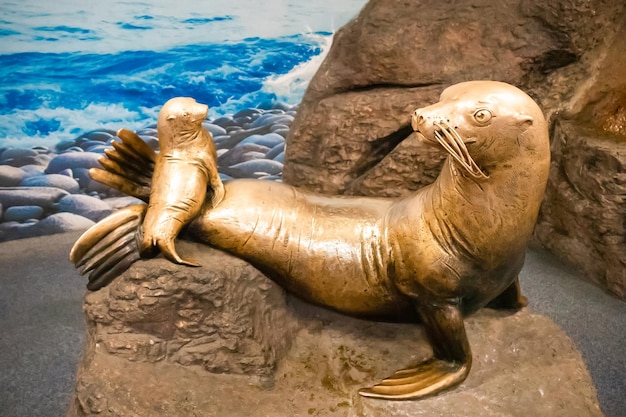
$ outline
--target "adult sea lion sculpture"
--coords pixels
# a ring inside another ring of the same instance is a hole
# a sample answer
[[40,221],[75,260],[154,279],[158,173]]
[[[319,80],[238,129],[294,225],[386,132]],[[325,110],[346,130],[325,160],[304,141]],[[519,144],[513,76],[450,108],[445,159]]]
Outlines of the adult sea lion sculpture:
[[[438,393],[461,383],[468,375],[472,358],[462,318],[486,305],[517,309],[525,305],[516,276],[522,268],[527,243],[535,222],[549,173],[549,143],[546,123],[537,104],[521,90],[501,82],[480,81],[457,84],[444,90],[438,103],[415,111],[411,123],[420,141],[442,147],[450,154],[436,182],[402,199],[389,199],[317,195],[281,183],[236,179],[225,184],[221,202],[206,201],[196,218],[187,217],[189,233],[198,240],[247,260],[289,291],[304,299],[345,313],[365,317],[405,320],[421,319],[433,348],[434,357],[409,369],[400,370],[377,385],[359,391],[362,396],[390,399],[414,399]],[[69,258],[85,272],[91,270],[90,281],[92,289],[105,285],[139,257],[141,235],[170,234],[153,230],[160,226],[144,221],[145,204],[121,210],[91,228],[76,243]],[[95,175],[109,185],[132,182],[124,188],[145,199],[145,189],[135,185],[132,174],[120,179],[124,169],[108,170]],[[160,194],[155,189],[168,189],[167,204],[188,198],[167,183],[171,178],[153,175],[151,200]],[[167,150],[174,132],[159,130],[160,139]],[[199,196],[203,193],[204,181],[194,183]],[[149,214],[154,207],[163,207],[157,202],[147,208]],[[131,148],[136,139],[125,140]]]

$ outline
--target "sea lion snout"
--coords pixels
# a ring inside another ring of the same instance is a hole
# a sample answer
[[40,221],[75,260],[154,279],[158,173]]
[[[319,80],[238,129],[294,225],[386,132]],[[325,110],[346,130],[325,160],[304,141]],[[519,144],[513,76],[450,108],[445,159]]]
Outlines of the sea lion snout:
[[441,146],[435,137],[435,133],[438,129],[438,125],[441,123],[447,123],[447,119],[439,115],[431,110],[432,105],[428,107],[415,110],[412,116],[411,125],[413,130],[417,135],[419,141],[432,146]]

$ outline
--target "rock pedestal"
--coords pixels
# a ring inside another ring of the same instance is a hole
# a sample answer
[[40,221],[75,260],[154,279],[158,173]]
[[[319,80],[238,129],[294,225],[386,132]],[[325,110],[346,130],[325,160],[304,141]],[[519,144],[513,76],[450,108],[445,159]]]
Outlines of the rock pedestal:
[[459,387],[442,395],[419,401],[393,402],[361,398],[357,392],[359,387],[370,385],[400,368],[429,357],[433,353],[420,325],[383,323],[355,319],[306,304],[286,295],[284,291],[245,262],[198,244],[179,241],[178,247],[183,254],[197,258],[204,266],[197,269],[175,265],[163,259],[140,261],[106,288],[86,295],[84,307],[88,324],[86,347],[78,372],[75,395],[68,416],[281,416],[366,416],[370,417],[450,415],[457,416],[601,416],[593,386],[580,355],[562,331],[547,318],[524,310],[514,315],[485,309],[465,321],[473,353],[474,366],[467,380]]

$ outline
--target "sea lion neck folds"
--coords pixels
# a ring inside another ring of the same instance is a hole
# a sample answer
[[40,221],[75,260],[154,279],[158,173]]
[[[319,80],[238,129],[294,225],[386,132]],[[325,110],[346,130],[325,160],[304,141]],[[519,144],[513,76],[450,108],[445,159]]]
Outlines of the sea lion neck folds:
[[[158,128],[162,151],[156,158],[148,209],[134,209],[101,222],[78,241],[71,259],[78,265],[115,264],[124,269],[137,258],[117,250],[117,242],[131,234],[140,237],[142,250],[156,247],[174,262],[193,264],[177,256],[173,241],[183,225],[200,241],[245,259],[289,291],[302,298],[348,314],[389,319],[411,320],[418,316],[433,347],[434,358],[392,375],[373,387],[359,391],[363,396],[390,399],[414,399],[432,395],[462,383],[471,368],[472,357],[462,318],[488,304],[506,308],[519,308],[524,305],[517,279],[547,181],[549,166],[549,146],[546,124],[539,108],[528,96],[513,86],[498,82],[484,81],[458,84],[443,91],[440,102],[415,111],[411,123],[421,141],[444,149],[449,155],[436,182],[401,199],[317,195],[282,183],[251,180],[233,180],[223,185],[217,172],[215,151],[210,136],[197,121],[204,109],[188,98],[166,103],[160,115]],[[122,181],[115,174],[98,176],[111,186],[123,190],[141,189],[142,179],[129,171]],[[106,284],[111,278],[99,266],[90,276],[91,289]],[[131,223],[119,234],[110,235],[127,216]],[[106,254],[93,259],[95,246],[107,248]],[[137,161],[119,159],[117,166],[135,166]],[[131,136],[122,141],[132,148]]]

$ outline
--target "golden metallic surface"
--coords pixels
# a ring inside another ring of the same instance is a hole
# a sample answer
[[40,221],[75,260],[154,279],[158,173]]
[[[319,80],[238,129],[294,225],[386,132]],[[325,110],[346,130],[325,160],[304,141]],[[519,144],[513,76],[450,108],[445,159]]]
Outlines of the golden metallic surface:
[[[143,224],[143,235],[141,243],[141,252],[149,252],[156,247],[171,261],[192,266],[197,265],[195,261],[182,259],[177,253],[174,246],[174,240],[184,226],[197,216],[205,203],[215,206],[223,197],[223,186],[217,171],[217,157],[211,134],[201,125],[208,113],[208,107],[190,98],[175,98],[168,101],[160,111],[157,124],[160,146],[160,152],[156,157],[148,208]],[[211,191],[207,196],[207,186]]]
[[[280,183],[237,179],[225,184],[222,201],[204,201],[204,187],[217,185],[189,162],[197,155],[181,152],[188,140],[166,142],[165,152],[178,155],[177,161],[156,161],[148,210],[143,225],[143,242],[153,242],[176,261],[173,240],[184,223],[195,238],[247,260],[296,296],[349,314],[403,320],[421,319],[433,348],[434,358],[383,380],[379,385],[359,391],[363,396],[388,399],[414,399],[432,395],[462,383],[471,369],[471,353],[462,318],[486,305],[516,309],[525,305],[517,280],[547,182],[550,161],[547,126],[539,107],[524,93],[509,84],[487,81],[461,83],[444,90],[438,103],[415,111],[411,123],[420,140],[446,150],[450,154],[436,182],[400,200],[362,197],[320,196]],[[182,122],[164,130],[163,138],[177,138],[190,123]],[[91,243],[105,237],[106,226],[99,225],[82,240]],[[125,265],[132,261],[112,243],[105,258],[124,257]],[[115,173],[108,182],[113,186],[123,181]],[[90,265],[101,262],[102,256],[80,263]],[[109,282],[92,273],[89,281]],[[120,221],[114,218],[110,221],[112,231]],[[78,254],[90,251],[78,244]],[[214,160],[204,164],[215,171]]]

